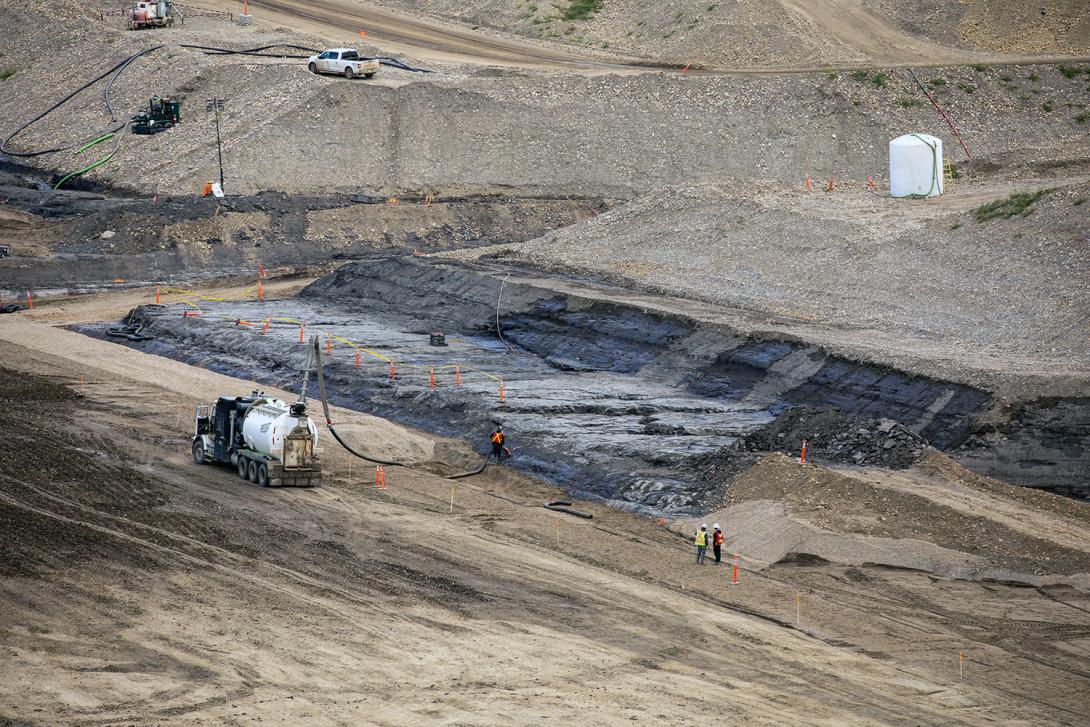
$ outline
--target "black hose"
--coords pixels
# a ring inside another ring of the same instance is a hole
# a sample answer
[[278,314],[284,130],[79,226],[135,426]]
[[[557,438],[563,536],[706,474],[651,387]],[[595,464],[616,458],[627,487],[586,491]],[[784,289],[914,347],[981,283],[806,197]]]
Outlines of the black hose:
[[[14,157],[34,157],[67,150],[79,145],[80,141],[70,145],[29,152],[17,152],[8,148],[8,144],[19,134],[57,109],[78,94],[116,71],[125,67],[134,59],[164,47],[160,45],[139,52],[125,59],[87,83],[67,95],[48,109],[15,130],[0,143],[0,152]],[[123,128],[127,121],[104,132],[99,133],[89,138],[93,138],[108,133],[115,133]]]
[[466,472],[447,476],[446,479],[459,479],[477,475],[483,472],[487,466],[490,459],[490,455],[486,456],[479,468],[473,471]]
[[290,44],[274,44],[245,49],[231,49],[190,44],[179,44],[183,48],[201,50],[207,55],[247,55],[267,57],[303,59],[310,56],[266,53],[260,52],[273,48],[286,48],[294,50],[304,51],[310,54],[321,52],[317,49]]
[[553,511],[562,512],[586,519],[593,519],[593,515],[589,513],[561,505],[545,504],[544,507]]
[[359,452],[347,444],[337,433],[327,416],[326,423],[327,427],[337,442],[350,453],[357,457],[373,463],[388,466],[395,466],[408,467],[404,463],[390,460],[385,460],[369,456]]
[[[121,64],[108,82],[103,92],[103,99],[111,116],[112,120],[117,121],[116,114],[110,101],[110,92],[115,81],[132,62],[143,55],[157,48],[151,48],[132,56]],[[159,49],[164,46],[158,46]]]
[[[398,461],[381,459],[364,454],[356,450],[345,442],[339,435],[332,424],[324,382],[323,368],[321,358],[321,346],[318,336],[313,336],[312,341],[312,347],[308,356],[307,368],[313,362],[318,383],[319,395],[326,425],[335,440],[349,453],[359,458],[369,462],[386,466],[398,466],[410,469],[409,465]],[[480,468],[474,471],[448,476],[447,479],[458,479],[479,474],[484,470],[490,458],[486,457]]]
[[[262,52],[272,48],[284,48],[303,51],[311,54],[320,53],[319,49],[290,44],[275,44],[244,49],[232,49],[181,43],[180,47],[202,51],[207,55],[244,55],[262,57],[297,59],[304,59],[310,57],[306,55],[277,54]],[[398,59],[390,57],[367,57],[361,56],[359,60],[376,60],[382,65],[392,67],[411,72],[426,73],[433,73],[431,70],[411,66]]]

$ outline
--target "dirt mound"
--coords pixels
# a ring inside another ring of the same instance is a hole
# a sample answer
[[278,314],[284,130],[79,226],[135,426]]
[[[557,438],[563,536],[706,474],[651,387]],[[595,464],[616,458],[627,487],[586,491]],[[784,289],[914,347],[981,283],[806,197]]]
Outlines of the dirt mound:
[[846,414],[834,409],[818,409],[807,407],[794,407],[783,412],[770,422],[715,451],[690,458],[688,464],[697,473],[697,479],[708,484],[711,492],[731,492],[732,482],[767,454],[788,452],[797,458],[803,438],[807,440],[807,460],[827,464],[871,465],[899,469],[910,467],[919,461],[929,449],[926,440],[892,419],[874,419]]
[[884,418],[875,420],[860,416],[846,415],[835,409],[792,408],[781,414],[774,420],[757,431],[743,437],[738,444],[739,451],[760,452],[795,450],[804,439],[807,443],[807,458],[815,461],[880,466],[898,469],[910,467],[918,461],[928,447],[926,440],[897,422]]
[[[1090,510],[1064,497],[1044,494],[1027,500],[1022,489],[982,477],[969,475],[941,455],[933,455],[925,469],[896,473],[873,470],[835,471],[815,465],[803,465],[782,454],[770,455],[736,477],[728,491],[727,502],[733,507],[756,501],[780,502],[787,514],[825,531],[869,538],[922,541],[973,558],[982,558],[994,567],[1018,573],[1071,575],[1090,572]],[[920,565],[935,556],[920,554]]]

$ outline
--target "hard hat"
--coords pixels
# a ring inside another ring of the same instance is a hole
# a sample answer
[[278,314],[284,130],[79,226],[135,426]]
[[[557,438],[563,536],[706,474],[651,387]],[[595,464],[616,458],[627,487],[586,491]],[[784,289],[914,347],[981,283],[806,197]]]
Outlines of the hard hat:
[[701,531],[702,530],[706,530],[707,529],[707,525],[704,523],[703,522],[700,526]]
[[713,526],[714,529],[720,529],[720,525],[719,523],[715,523]]

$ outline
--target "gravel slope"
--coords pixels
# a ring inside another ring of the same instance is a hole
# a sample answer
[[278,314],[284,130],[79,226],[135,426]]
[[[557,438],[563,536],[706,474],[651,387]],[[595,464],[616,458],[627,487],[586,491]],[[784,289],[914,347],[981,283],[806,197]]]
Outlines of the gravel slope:
[[[586,222],[511,248],[513,260],[594,273],[629,284],[832,327],[898,332],[980,352],[1015,353],[1087,366],[1090,361],[1090,231],[1085,201],[1090,195],[1090,186],[1084,182],[1049,193],[1036,204],[1028,217],[975,222],[971,208],[1006,195],[1006,190],[969,185],[935,203],[893,200],[854,189],[830,193],[770,189],[752,196],[729,189],[673,190],[643,197]],[[1044,179],[1027,189],[1050,184]]]

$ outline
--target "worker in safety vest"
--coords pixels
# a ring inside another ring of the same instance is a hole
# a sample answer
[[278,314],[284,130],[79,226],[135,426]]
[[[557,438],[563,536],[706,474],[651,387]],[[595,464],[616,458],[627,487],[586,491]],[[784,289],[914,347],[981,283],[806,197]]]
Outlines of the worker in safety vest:
[[505,438],[501,427],[498,427],[491,435],[491,439],[492,449],[491,454],[496,458],[497,462],[501,461],[501,458],[504,452],[504,446]]
[[700,529],[694,533],[694,544],[697,550],[696,560],[697,564],[703,564],[705,559],[709,535],[706,524],[701,524]]
[[724,535],[718,523],[713,524],[712,541],[713,551],[716,564],[721,563],[721,550],[724,539]]

